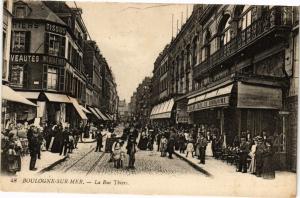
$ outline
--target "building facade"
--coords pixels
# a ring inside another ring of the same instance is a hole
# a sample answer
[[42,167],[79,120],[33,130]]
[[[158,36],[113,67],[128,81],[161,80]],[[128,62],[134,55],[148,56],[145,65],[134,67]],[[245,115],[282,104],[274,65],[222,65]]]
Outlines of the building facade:
[[[275,6],[212,5],[195,5],[192,14],[183,26],[178,34],[161,54],[155,63],[154,70],[155,77],[158,66],[163,67],[165,58],[159,58],[163,56],[168,58],[170,76],[169,81],[169,97],[173,96],[175,101],[173,122],[178,124],[182,122],[193,124],[211,126],[222,136],[226,145],[231,145],[235,137],[240,137],[247,133],[252,137],[266,133],[276,139],[277,168],[296,170],[296,145],[297,129],[296,125],[298,88],[299,48],[299,11],[297,7]],[[159,110],[159,106],[154,105],[151,114],[154,121],[156,115],[163,114],[165,110]],[[158,97],[164,92],[160,91],[154,95]]]
[[[87,30],[81,16],[83,11],[79,8],[73,8],[64,2],[46,1],[41,2],[35,1],[16,1],[13,6],[12,33],[10,57],[9,76],[10,86],[31,101],[36,103],[38,107],[36,112],[30,112],[31,118],[38,119],[41,124],[48,123],[67,123],[73,126],[78,126],[80,122],[88,122],[90,113],[96,122],[112,120],[108,118],[100,112],[101,107],[110,102],[108,97],[103,100],[103,78],[108,76],[103,76],[104,60],[95,42],[87,40]],[[115,83],[107,89],[116,89]],[[87,107],[98,108],[89,111]],[[29,118],[27,114],[27,121],[33,122]],[[19,119],[19,121],[24,121],[24,119]]]
[[119,100],[118,109],[118,120],[122,122],[126,122],[129,121],[129,110],[128,105],[125,99],[123,100]]

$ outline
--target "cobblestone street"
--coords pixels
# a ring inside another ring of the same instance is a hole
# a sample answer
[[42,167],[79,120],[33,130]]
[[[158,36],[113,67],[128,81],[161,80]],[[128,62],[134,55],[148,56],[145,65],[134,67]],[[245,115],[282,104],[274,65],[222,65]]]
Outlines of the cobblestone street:
[[135,170],[127,170],[126,168],[128,164],[128,158],[125,159],[123,169],[117,169],[113,167],[113,163],[109,163],[110,155],[109,153],[95,152],[95,143],[89,143],[85,144],[81,144],[77,150],[64,162],[58,165],[52,170],[50,171],[51,173],[56,172],[72,173],[72,172],[76,171],[76,173],[82,173],[87,175],[97,173],[122,174],[137,174],[141,173],[146,174],[183,174],[192,173],[202,175],[201,173],[196,170],[188,164],[175,156],[171,159],[164,157],[165,158],[160,157],[160,153],[155,151],[141,151],[141,150],[136,153],[136,159]]

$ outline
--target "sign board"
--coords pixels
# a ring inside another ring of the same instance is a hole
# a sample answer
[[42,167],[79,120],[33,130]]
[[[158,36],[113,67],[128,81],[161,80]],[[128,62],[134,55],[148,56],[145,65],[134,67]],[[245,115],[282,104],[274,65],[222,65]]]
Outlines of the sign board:
[[43,54],[33,54],[15,53],[11,53],[10,57],[10,61],[13,63],[43,63],[53,65],[61,66],[65,66],[66,64],[66,60],[63,58],[52,56],[47,55]]

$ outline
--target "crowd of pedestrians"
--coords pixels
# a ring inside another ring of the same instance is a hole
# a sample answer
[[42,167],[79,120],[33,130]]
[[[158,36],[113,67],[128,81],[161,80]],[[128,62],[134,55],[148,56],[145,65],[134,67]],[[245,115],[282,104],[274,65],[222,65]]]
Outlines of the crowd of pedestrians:
[[96,125],[92,123],[86,123],[85,125],[82,121],[78,127],[71,127],[67,124],[57,123],[58,124],[45,123],[43,127],[34,125],[34,124],[29,125],[25,122],[24,124],[9,124],[1,133],[1,171],[6,174],[14,175],[22,169],[22,158],[29,156],[30,158],[29,171],[36,171],[36,161],[42,159],[42,151],[47,151],[61,155],[67,156],[73,152],[73,150],[78,148],[78,142],[83,142],[88,139],[92,139],[91,142],[96,141],[97,145],[95,151],[100,152],[103,146],[102,140],[104,135],[110,137],[109,133],[113,132],[112,125]]

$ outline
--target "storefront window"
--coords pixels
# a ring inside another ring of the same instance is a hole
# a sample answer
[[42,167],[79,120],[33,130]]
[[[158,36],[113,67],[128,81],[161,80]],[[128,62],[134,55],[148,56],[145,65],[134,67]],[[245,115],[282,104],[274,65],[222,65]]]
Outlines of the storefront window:
[[48,67],[47,88],[50,89],[57,90],[58,88],[58,69],[52,67]]
[[13,32],[12,51],[15,52],[19,52],[24,53],[25,51],[25,44],[26,36],[26,32],[22,31],[15,31],[17,32]]

